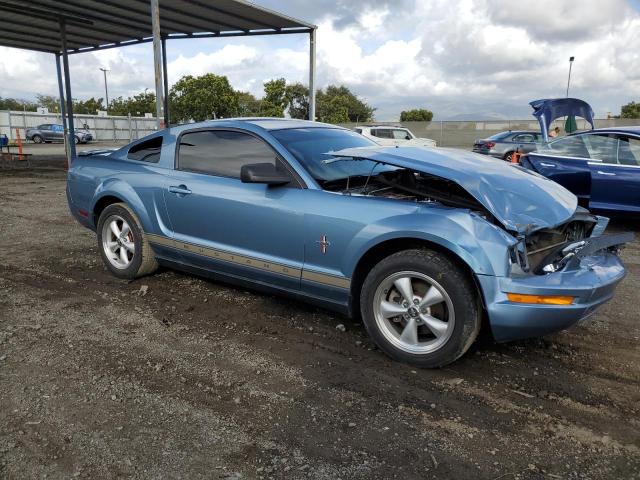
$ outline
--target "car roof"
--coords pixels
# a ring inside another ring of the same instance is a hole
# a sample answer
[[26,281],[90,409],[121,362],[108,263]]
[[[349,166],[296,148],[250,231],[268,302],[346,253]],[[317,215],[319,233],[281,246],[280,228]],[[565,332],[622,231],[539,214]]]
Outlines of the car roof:
[[628,133],[632,133],[640,135],[640,126],[623,126],[619,127],[606,127],[589,130],[585,132],[580,133],[591,133],[596,132],[596,133],[600,132],[613,133],[619,132]]
[[242,117],[240,118],[230,118],[211,120],[207,120],[200,122],[177,125],[175,127],[182,127],[197,128],[220,125],[227,126],[235,126],[240,127],[244,124],[248,123],[269,131],[299,128],[332,128],[341,129],[344,127],[325,123],[306,120],[268,117]]

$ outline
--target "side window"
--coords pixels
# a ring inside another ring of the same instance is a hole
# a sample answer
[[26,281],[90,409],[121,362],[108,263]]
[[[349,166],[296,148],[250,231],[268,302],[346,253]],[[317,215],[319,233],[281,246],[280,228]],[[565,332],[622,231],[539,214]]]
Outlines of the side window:
[[249,134],[233,131],[213,130],[186,133],[181,136],[178,154],[178,169],[224,177],[240,178],[241,167],[246,164],[263,163],[271,163],[276,165],[277,154],[263,141]]
[[597,135],[583,135],[584,140],[591,159],[599,160],[605,163],[617,163],[616,152],[618,145],[618,139],[613,136],[606,135]]
[[360,128],[355,128],[354,131],[360,134],[362,134],[362,129]]
[[407,139],[407,137],[411,137],[411,136],[408,131],[399,129],[396,129],[392,131],[394,139],[403,140]]
[[622,136],[619,138],[618,149],[618,163],[622,165],[640,166],[640,138]]
[[530,134],[520,134],[516,136],[515,136],[513,140],[514,142],[519,143],[531,143],[535,142],[535,138],[534,135]]
[[571,136],[569,137],[565,137],[550,143],[545,150],[545,153],[553,155],[564,156],[589,159],[589,154],[583,140],[582,136]]
[[391,129],[376,129],[376,136],[379,138],[392,139],[394,138]]
[[133,146],[129,149],[128,158],[133,160],[142,161],[153,163],[157,163],[160,159],[161,149],[163,140],[163,136],[158,136]]
[[38,127],[39,130],[50,131],[51,129],[51,125],[49,124],[43,124]]
[[63,126],[61,125],[53,125],[52,129],[56,132],[62,132],[63,130]]

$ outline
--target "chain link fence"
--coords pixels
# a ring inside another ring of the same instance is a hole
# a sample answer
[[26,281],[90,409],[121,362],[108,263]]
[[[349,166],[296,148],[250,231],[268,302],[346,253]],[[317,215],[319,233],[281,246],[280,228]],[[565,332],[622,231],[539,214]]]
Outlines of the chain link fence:
[[[409,129],[416,136],[435,140],[438,146],[470,149],[476,139],[483,139],[500,132],[508,130],[529,130],[539,132],[540,128],[536,119],[532,118],[531,120],[476,121],[443,121],[421,122],[374,122],[366,125],[386,125],[401,126]],[[596,128],[622,126],[629,126],[640,125],[640,119],[595,119]],[[586,121],[577,118],[577,125],[579,130],[584,130],[590,128]],[[552,124],[551,128],[558,126],[564,133],[564,121],[558,120]],[[341,125],[351,129],[359,126],[353,122]]]
[[[400,125],[410,129],[415,136],[433,139],[441,147],[471,148],[476,139],[482,139],[506,130],[526,130],[539,131],[539,123],[533,118],[529,120],[476,121],[391,122],[374,122],[370,125]],[[95,141],[112,142],[128,142],[146,136],[156,130],[156,117],[137,117],[82,115],[74,115],[76,128],[86,125],[94,135]],[[13,111],[0,111],[0,134],[6,134],[11,141],[16,139],[16,128],[20,130],[20,136],[24,139],[25,129],[48,123],[62,124],[60,114]],[[639,119],[595,119],[596,127],[631,126],[640,124]],[[578,130],[590,128],[583,119],[577,119]],[[552,127],[558,126],[564,132],[564,122],[559,120],[553,123]],[[350,123],[341,125],[347,128],[355,128],[359,124]]]
[[[95,141],[114,142],[127,142],[143,137],[156,130],[156,117],[136,117],[85,115],[79,114],[74,116],[74,124],[76,129],[80,129],[85,125],[93,133]],[[17,136],[16,128],[19,130],[20,137],[24,140],[25,131],[29,128],[36,127],[43,124],[61,124],[62,122],[60,114],[51,113],[45,114],[34,112],[8,111],[0,111],[0,135],[6,134],[10,141],[16,140]]]

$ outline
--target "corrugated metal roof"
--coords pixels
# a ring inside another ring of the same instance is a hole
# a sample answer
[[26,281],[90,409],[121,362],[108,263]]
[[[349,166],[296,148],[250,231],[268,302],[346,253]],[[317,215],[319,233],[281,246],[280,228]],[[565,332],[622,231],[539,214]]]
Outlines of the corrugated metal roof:
[[[0,45],[52,53],[61,53],[60,28],[59,24],[61,17],[65,20],[67,36],[67,52],[72,53],[109,48],[151,41],[152,34],[150,0],[31,0],[27,1],[11,0],[0,0]],[[161,35],[166,38],[192,38],[302,33],[312,30],[316,26],[241,0],[160,0],[160,13]]]

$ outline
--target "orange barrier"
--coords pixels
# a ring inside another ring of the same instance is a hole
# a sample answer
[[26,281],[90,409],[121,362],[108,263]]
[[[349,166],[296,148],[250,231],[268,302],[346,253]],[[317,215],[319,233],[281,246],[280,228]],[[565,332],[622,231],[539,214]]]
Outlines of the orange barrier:
[[523,155],[518,151],[517,151],[513,153],[511,157],[511,163],[512,163],[516,164],[520,162],[520,157]]

